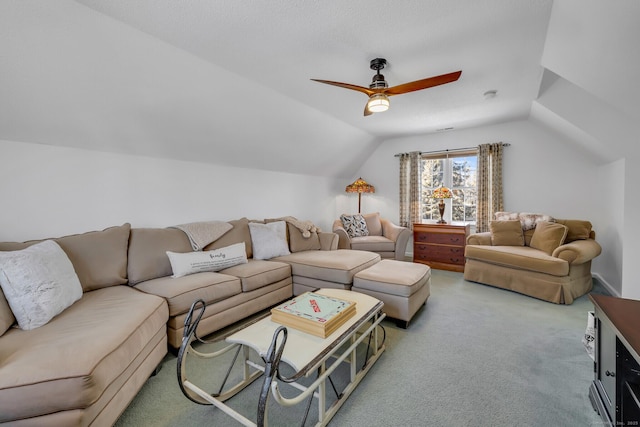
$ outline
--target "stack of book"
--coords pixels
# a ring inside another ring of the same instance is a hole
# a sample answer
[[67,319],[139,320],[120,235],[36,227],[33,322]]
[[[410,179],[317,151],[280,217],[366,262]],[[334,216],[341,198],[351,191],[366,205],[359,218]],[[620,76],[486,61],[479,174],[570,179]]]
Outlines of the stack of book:
[[307,292],[296,297],[276,307],[271,310],[272,317],[272,321],[279,323],[322,338],[326,338],[356,313],[356,303],[354,302],[327,296],[311,292]]

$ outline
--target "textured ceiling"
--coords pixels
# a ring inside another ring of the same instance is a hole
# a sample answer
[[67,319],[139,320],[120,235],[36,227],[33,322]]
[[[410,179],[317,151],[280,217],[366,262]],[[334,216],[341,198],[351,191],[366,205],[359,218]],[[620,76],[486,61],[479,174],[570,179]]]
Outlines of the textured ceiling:
[[[540,63],[552,4],[552,0],[407,0],[399,1],[377,0],[270,1],[206,0],[177,1],[173,0],[78,0],[78,2],[229,71],[334,117],[376,137],[386,137],[435,131],[443,128],[472,126],[526,117],[537,94],[542,73]],[[312,82],[308,79],[317,78],[368,86],[374,72],[369,69],[369,60],[381,56],[388,60],[388,67],[382,72],[391,86],[458,70],[463,72],[460,80],[450,84],[391,98],[391,110],[364,118],[362,113],[366,98],[365,94]],[[225,79],[212,74],[209,90],[227,85]],[[269,99],[257,99],[253,108],[269,108]],[[487,99],[482,95],[488,90],[498,90],[496,98]],[[233,87],[239,94],[243,87]]]

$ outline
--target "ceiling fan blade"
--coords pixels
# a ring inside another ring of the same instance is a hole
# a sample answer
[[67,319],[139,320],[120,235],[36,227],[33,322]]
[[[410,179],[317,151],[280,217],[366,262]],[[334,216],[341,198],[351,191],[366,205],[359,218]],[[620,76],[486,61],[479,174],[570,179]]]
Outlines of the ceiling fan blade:
[[399,85],[383,90],[384,93],[389,96],[402,94],[414,91],[425,89],[436,86],[453,82],[459,79],[462,71],[458,71],[450,73],[432,77]]
[[368,105],[368,101],[366,105],[365,103],[364,114],[365,117],[373,114],[373,113],[370,109],[369,111]]
[[310,79],[317,82],[318,82],[336,86],[353,90],[367,94],[369,96],[374,93],[376,92],[368,88],[356,85],[351,84],[332,81],[315,79]]

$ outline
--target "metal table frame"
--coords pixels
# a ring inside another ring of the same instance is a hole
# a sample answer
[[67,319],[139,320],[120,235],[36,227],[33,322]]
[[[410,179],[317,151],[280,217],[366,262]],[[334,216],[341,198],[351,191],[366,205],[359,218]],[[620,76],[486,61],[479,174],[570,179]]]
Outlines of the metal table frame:
[[[281,406],[287,407],[299,404],[308,399],[302,423],[305,424],[313,399],[317,399],[318,415],[316,426],[325,426],[337,412],[362,379],[366,375],[385,349],[385,333],[381,323],[385,316],[381,311],[383,303],[367,295],[332,289],[322,289],[317,292],[340,298],[358,299],[356,306],[357,314],[326,339],[316,338],[295,329],[288,329],[271,321],[269,316],[244,325],[237,331],[212,341],[207,341],[197,337],[196,329],[206,307],[202,299],[194,302],[185,321],[185,328],[182,343],[178,353],[177,374],[180,387],[184,395],[195,403],[215,406],[244,426],[267,426],[267,403],[270,396]],[[208,393],[187,378],[187,363],[190,358],[214,359],[232,350],[236,353],[217,393]],[[257,408],[256,423],[223,403],[235,395],[264,374],[264,379]],[[349,366],[349,382],[341,392],[337,391],[330,376],[343,362]],[[223,391],[232,369],[238,359],[243,363],[242,380],[227,390]],[[192,346],[194,342],[212,343],[224,341],[225,347],[208,353],[198,351]],[[279,382],[286,383],[301,392],[293,398],[286,398],[280,393]],[[317,344],[317,355],[311,347],[311,356],[301,359],[295,345],[304,345],[305,349]],[[288,365],[296,371],[292,376],[286,377],[280,373],[281,362]],[[335,393],[335,400],[327,408],[327,379]],[[297,382],[300,378],[309,377],[317,372],[317,378],[307,387]],[[362,351],[362,346],[366,349],[363,365],[357,368],[358,351]],[[251,350],[257,352],[263,363],[256,363],[249,359]],[[262,338],[264,331],[272,331],[272,335]],[[359,346],[367,339],[367,345]]]

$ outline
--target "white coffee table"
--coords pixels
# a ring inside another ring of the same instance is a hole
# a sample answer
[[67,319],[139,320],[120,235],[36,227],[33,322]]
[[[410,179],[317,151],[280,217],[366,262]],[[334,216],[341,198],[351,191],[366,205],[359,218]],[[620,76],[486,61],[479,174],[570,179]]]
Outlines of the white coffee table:
[[[264,406],[269,395],[279,404],[286,407],[298,404],[313,395],[318,404],[318,420],[316,426],[323,426],[327,424],[385,349],[384,341],[380,335],[382,328],[379,324],[385,316],[382,312],[383,302],[361,293],[335,289],[321,289],[315,292],[325,295],[350,300],[356,302],[356,314],[325,339],[291,328],[286,329],[286,342],[281,349],[285,332],[280,330],[276,339],[274,335],[281,325],[272,321],[270,315],[225,337],[226,347],[213,353],[200,353],[191,346],[199,318],[194,323],[185,337],[178,356],[178,374],[180,386],[185,396],[197,403],[214,405],[245,426],[266,426],[266,413]],[[214,358],[238,346],[243,350],[239,352],[244,368],[243,379],[237,384],[219,395],[206,392],[186,378],[186,365],[189,355],[204,358]],[[249,385],[266,371],[265,380],[262,388],[257,422],[250,420],[224,403],[228,399]],[[336,400],[327,408],[326,382],[332,372],[343,363],[349,365],[349,382]],[[279,383],[283,377],[278,377],[278,359],[291,367],[296,373],[287,379],[288,384],[296,388],[301,393],[292,398],[283,397],[279,390]],[[306,386],[290,381],[314,375],[318,375],[311,385]],[[260,365],[248,359],[250,350],[257,352],[266,363]],[[358,352],[363,351],[362,347],[366,347],[365,361],[359,370],[357,365]],[[358,346],[366,339],[367,346]]]

